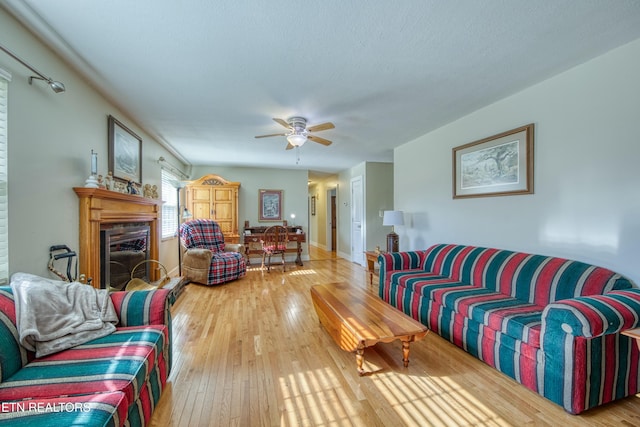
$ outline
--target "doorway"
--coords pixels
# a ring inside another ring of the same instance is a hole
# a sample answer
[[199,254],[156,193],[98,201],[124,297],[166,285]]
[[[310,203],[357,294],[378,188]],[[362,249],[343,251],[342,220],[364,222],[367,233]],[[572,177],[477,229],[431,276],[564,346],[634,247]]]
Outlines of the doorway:
[[336,187],[327,189],[326,196],[327,204],[326,219],[327,217],[326,226],[326,251],[337,252],[337,191]]

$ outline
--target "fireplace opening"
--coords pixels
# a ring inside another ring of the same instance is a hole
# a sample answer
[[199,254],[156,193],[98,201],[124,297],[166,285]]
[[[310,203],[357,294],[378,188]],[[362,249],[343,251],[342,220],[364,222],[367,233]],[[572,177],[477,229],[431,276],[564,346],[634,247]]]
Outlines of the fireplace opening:
[[106,289],[123,290],[132,277],[132,272],[135,268],[134,277],[150,282],[149,263],[141,263],[149,258],[149,248],[150,228],[147,224],[143,226],[136,226],[116,227],[100,231],[101,260],[101,273],[100,287]]

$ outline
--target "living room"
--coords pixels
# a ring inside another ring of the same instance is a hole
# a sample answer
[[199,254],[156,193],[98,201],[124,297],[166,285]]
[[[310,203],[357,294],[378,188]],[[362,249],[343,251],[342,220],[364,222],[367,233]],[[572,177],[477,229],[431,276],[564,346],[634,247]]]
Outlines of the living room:
[[[401,250],[424,249],[435,243],[462,243],[564,257],[606,267],[640,284],[640,265],[635,261],[640,251],[640,178],[635,170],[640,148],[635,130],[640,104],[640,39],[636,38],[553,75],[544,75],[525,88],[512,91],[506,88],[502,99],[487,105],[476,105],[472,112],[399,144],[393,151],[393,196],[388,206],[368,206],[368,217],[380,220],[378,210],[394,208],[405,212],[405,224],[397,227]],[[107,115],[115,115],[144,140],[142,167],[144,183],[161,185],[159,157],[188,171],[189,165],[133,117],[123,105],[98,90],[2,7],[0,11],[0,41],[20,56],[67,86],[65,94],[55,94],[42,82],[27,83],[30,72],[5,54],[0,54],[0,67],[12,74],[9,92],[9,273],[22,271],[47,276],[48,247],[62,243],[78,247],[78,199],[71,188],[82,187],[88,175],[91,149],[98,152],[99,171],[107,171]],[[530,123],[535,123],[534,193],[527,195],[454,199],[452,195],[452,149]],[[317,246],[326,247],[328,243],[323,224],[312,224],[319,218],[308,213],[308,196],[317,195],[317,212],[326,212],[327,194],[335,188],[340,202],[337,253],[348,260],[352,257],[349,208],[351,178],[367,167],[367,161],[319,179],[311,193],[308,188],[309,170],[193,165],[189,171],[192,178],[215,172],[232,181],[242,181],[245,212],[256,211],[258,188],[284,189],[287,216],[294,213],[299,224],[314,231],[309,238]],[[178,239],[165,239],[160,244],[160,261],[174,273],[178,266]],[[383,246],[388,227],[382,227],[366,241],[366,249]]]

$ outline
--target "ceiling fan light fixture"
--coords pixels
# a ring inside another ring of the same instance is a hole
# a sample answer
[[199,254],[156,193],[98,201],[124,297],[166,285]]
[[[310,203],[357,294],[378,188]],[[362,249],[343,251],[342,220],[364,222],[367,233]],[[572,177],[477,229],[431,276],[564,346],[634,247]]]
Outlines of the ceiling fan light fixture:
[[294,133],[295,134],[288,135],[287,138],[288,142],[292,145],[297,147],[301,146],[307,141],[307,137],[306,136],[302,134],[298,134]]

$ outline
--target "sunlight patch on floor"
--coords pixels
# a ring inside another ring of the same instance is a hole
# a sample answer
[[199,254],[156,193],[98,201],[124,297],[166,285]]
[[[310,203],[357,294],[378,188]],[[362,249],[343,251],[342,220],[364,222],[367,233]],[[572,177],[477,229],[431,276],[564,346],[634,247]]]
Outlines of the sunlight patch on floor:
[[509,426],[510,424],[488,408],[472,395],[464,390],[454,381],[447,377],[435,377],[412,375],[403,375],[396,372],[382,372],[377,374],[373,382],[387,400],[402,422],[407,425],[436,426]]
[[302,270],[297,270],[289,272],[288,273],[292,276],[302,276],[319,274],[313,269],[304,269]]
[[298,373],[279,378],[279,384],[284,404],[284,411],[281,417],[281,425],[286,426],[310,425],[317,426],[352,426],[351,416],[357,413],[350,399],[332,370],[328,368],[304,371],[300,366],[300,362],[293,361],[292,364]]

